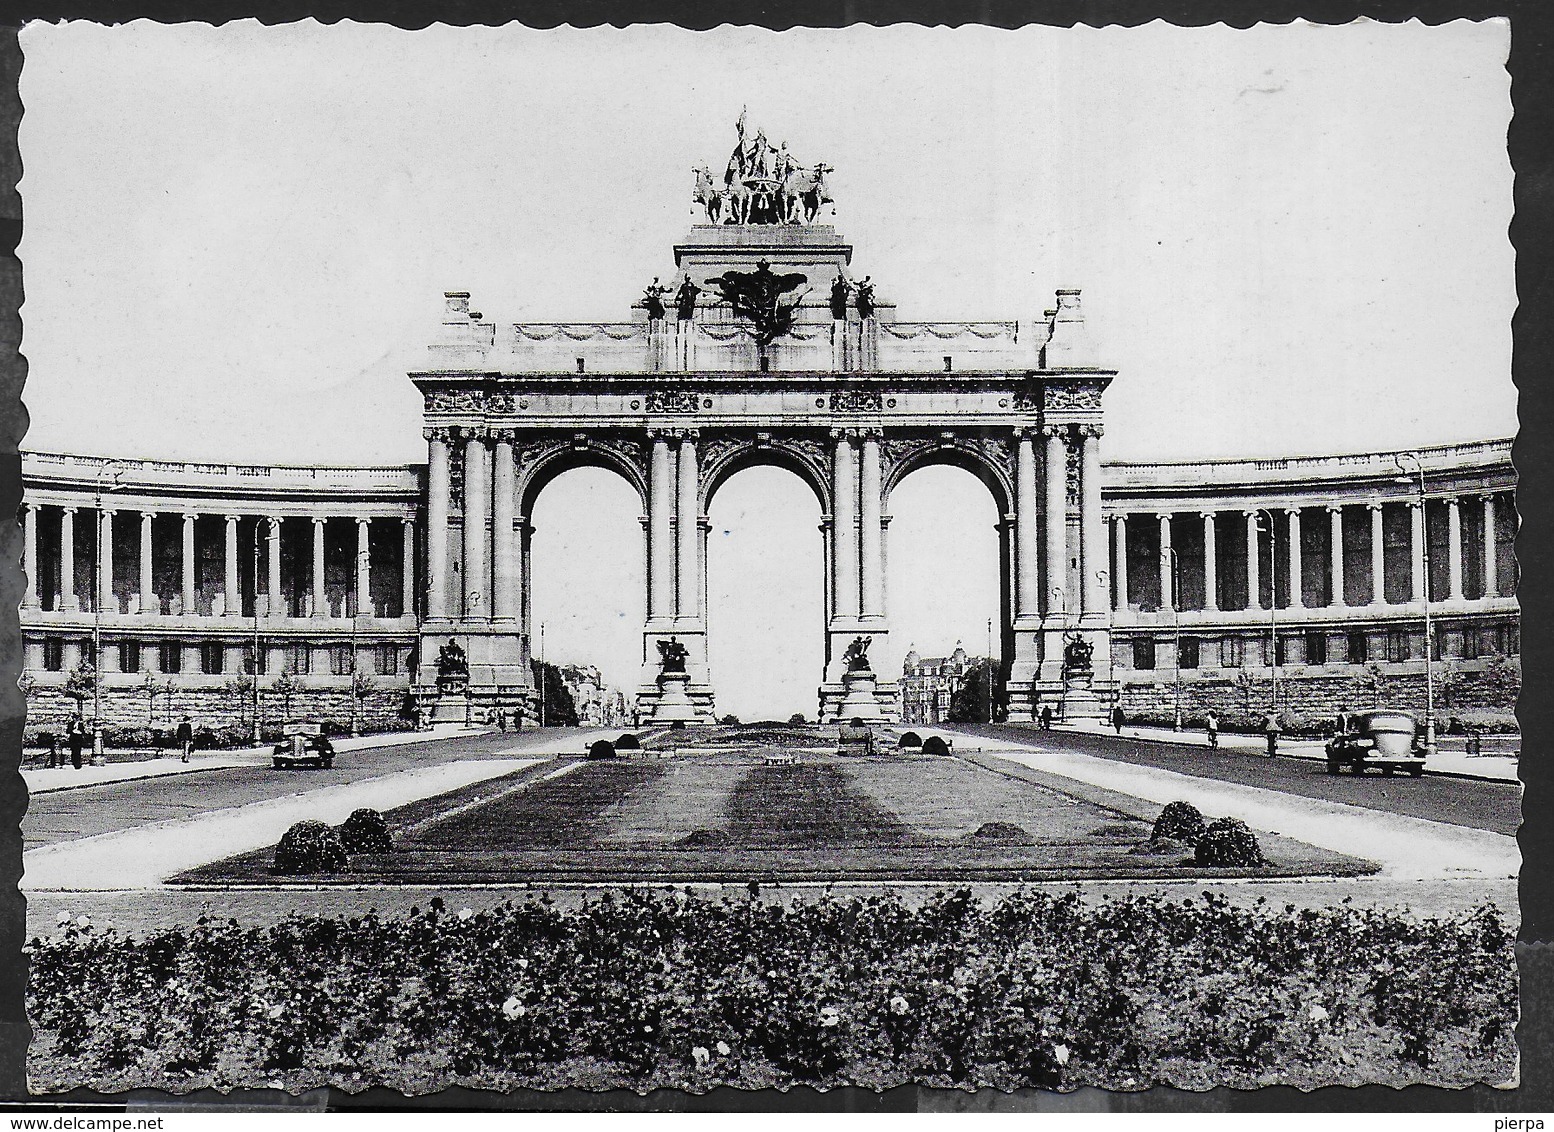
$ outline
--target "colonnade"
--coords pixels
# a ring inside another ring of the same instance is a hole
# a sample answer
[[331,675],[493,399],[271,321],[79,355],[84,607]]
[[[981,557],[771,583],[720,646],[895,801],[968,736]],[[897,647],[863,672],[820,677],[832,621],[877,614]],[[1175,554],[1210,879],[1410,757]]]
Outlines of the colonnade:
[[[528,604],[528,530],[519,522],[514,431],[465,427],[424,430],[429,447],[427,518],[426,617],[433,621],[459,620],[513,628],[526,623]],[[448,542],[453,501],[451,468],[454,445],[458,446],[463,475],[460,523],[459,585],[455,588]]]
[[[84,512],[86,522],[95,522],[94,554],[97,560],[91,592],[95,609],[119,613],[114,580],[116,522],[138,515],[138,569],[135,573],[139,616],[162,616],[164,596],[173,616],[196,616],[198,581],[195,528],[199,513],[191,510],[172,512],[181,516],[181,550],[176,593],[157,594],[154,584],[155,519],[166,512],[150,509],[62,505],[56,508],[61,515],[58,549],[59,612],[82,612],[81,595],[76,591],[75,524],[77,513]],[[311,526],[311,566],[308,616],[321,620],[332,616],[325,592],[325,526],[331,516],[285,516],[273,514],[254,517],[254,539],[263,541],[264,589],[259,590],[259,573],[253,578],[247,596],[240,592],[238,533],[243,514],[224,511],[222,594],[220,617],[243,617],[243,596],[252,598],[257,613],[268,618],[289,616],[282,584],[281,536],[284,522],[305,522]],[[28,581],[21,608],[31,611],[42,610],[38,537],[39,512],[48,504],[25,502],[22,511],[24,568]],[[371,516],[345,516],[355,523],[355,566],[351,598],[357,612],[369,612],[372,576],[369,540]],[[401,615],[411,614],[415,608],[415,521],[402,515]]]
[[[1429,559],[1424,504],[1417,500],[1371,500],[1361,504],[1326,503],[1327,520],[1326,605],[1332,608],[1387,605],[1384,511],[1386,507],[1403,506],[1409,509],[1409,603],[1426,600]],[[1244,556],[1247,597],[1243,609],[1264,610],[1261,583],[1264,569],[1274,576],[1280,563],[1263,559],[1262,537],[1268,534],[1271,559],[1273,548],[1283,549],[1287,608],[1304,608],[1303,515],[1309,508],[1277,506],[1236,509],[1245,522],[1241,550]],[[1464,579],[1463,500],[1455,494],[1428,499],[1446,508],[1446,576],[1444,593],[1430,587],[1430,600],[1466,601]],[[1481,598],[1499,597],[1501,585],[1498,556],[1496,492],[1476,494],[1473,518],[1481,537]],[[1354,593],[1346,580],[1344,512],[1359,505],[1369,511],[1369,588]],[[1221,610],[1219,510],[1198,511],[1202,524],[1204,600],[1200,608],[1209,611]],[[1179,603],[1170,581],[1177,572],[1172,536],[1176,512],[1153,512],[1159,531],[1158,609],[1169,612]],[[1111,513],[1115,567],[1114,608],[1121,612],[1129,607],[1128,511]],[[1278,604],[1277,586],[1270,591]]]

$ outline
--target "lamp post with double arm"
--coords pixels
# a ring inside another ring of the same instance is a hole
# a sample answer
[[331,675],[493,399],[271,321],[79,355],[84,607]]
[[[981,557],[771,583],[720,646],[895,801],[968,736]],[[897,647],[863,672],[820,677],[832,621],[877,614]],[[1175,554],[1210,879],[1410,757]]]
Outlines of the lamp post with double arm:
[[1277,688],[1278,672],[1277,624],[1276,620],[1277,606],[1277,572],[1278,554],[1276,518],[1269,508],[1258,508],[1255,513],[1259,516],[1258,526],[1261,530],[1261,520],[1265,515],[1270,539],[1268,574],[1270,586],[1269,614],[1270,624],[1269,649],[1270,681],[1270,712],[1276,714],[1278,710]]
[[1174,703],[1173,731],[1180,732],[1183,728],[1182,691],[1180,647],[1181,643],[1180,622],[1180,597],[1177,553],[1173,547],[1166,547],[1169,566],[1169,587],[1173,617]]
[[[105,760],[101,714],[101,693],[103,674],[101,641],[103,604],[112,593],[111,546],[105,547],[103,543],[103,495],[119,490],[124,467],[121,461],[109,460],[100,467],[95,478],[94,506],[96,523],[93,580],[96,592],[93,603],[94,616],[93,637],[93,683],[92,762],[98,764]],[[108,585],[103,585],[103,568],[105,553],[108,558]],[[113,483],[104,490],[103,479],[111,470]]]

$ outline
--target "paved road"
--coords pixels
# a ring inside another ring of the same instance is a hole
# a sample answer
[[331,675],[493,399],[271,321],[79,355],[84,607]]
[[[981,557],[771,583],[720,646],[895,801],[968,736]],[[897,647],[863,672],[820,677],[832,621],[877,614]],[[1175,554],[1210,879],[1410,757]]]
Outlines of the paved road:
[[1223,752],[1072,732],[1045,732],[1036,727],[957,725],[953,730],[970,735],[985,734],[1002,739],[1107,758],[1250,786],[1265,787],[1296,795],[1359,806],[1514,836],[1521,822],[1520,788],[1517,784],[1428,776],[1418,779],[1377,774],[1329,776],[1320,762],[1254,756],[1239,752]]
[[540,733],[475,735],[339,753],[332,768],[273,769],[269,764],[153,778],[33,795],[23,822],[24,850],[154,822],[189,817],[206,812],[372,778],[402,770],[459,760],[496,757],[544,744],[553,744],[570,730],[552,728]]

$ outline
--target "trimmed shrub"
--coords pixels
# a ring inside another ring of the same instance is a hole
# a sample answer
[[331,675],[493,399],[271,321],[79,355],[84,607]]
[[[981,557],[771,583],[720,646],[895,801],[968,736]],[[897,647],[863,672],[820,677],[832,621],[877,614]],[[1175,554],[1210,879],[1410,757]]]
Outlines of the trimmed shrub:
[[686,847],[722,847],[727,845],[729,840],[728,835],[724,830],[699,828],[692,831],[684,837],[680,839],[679,844]]
[[339,839],[344,850],[348,854],[388,852],[392,850],[392,840],[385,820],[379,812],[370,808],[361,808],[354,811],[338,829]]
[[1167,838],[1197,846],[1205,831],[1206,824],[1201,812],[1190,803],[1183,801],[1173,801],[1165,806],[1155,821],[1150,840],[1156,842]]
[[632,733],[625,733],[618,738],[615,743],[616,751],[633,750],[641,750],[641,744],[637,736]]
[[616,747],[609,741],[601,738],[590,745],[587,756],[589,760],[600,759],[612,759],[616,757]]
[[1241,820],[1227,817],[1216,820],[1205,829],[1196,846],[1195,864],[1204,867],[1241,867],[1267,864],[1257,837]]
[[283,836],[277,846],[272,872],[281,875],[301,875],[344,871],[348,866],[347,855],[338,833],[324,822],[308,820],[294,824]]
[[985,823],[967,836],[973,840],[998,844],[1017,845],[1033,845],[1033,839],[1028,832],[1016,824],[1002,821],[994,821]]
[[899,737],[898,744],[898,748],[921,748],[923,744],[921,737],[917,733],[910,731],[906,731]]
[[935,735],[924,741],[922,745],[922,752],[926,755],[935,755],[948,756],[950,752],[949,745],[942,737]]

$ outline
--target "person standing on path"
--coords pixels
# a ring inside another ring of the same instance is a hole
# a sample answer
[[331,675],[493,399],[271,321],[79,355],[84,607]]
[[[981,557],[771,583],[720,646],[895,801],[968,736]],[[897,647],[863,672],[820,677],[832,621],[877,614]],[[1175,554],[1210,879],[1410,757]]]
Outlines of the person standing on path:
[[1342,736],[1349,730],[1350,722],[1350,717],[1346,707],[1341,707],[1337,714],[1335,722],[1335,735]]
[[1044,705],[1041,710],[1040,715],[1041,729],[1051,731],[1053,720],[1053,713],[1050,705]]
[[87,733],[81,717],[78,713],[70,721],[67,731],[67,738],[70,746],[72,767],[77,770],[81,769],[83,764],[82,749],[87,737]]
[[1219,743],[1219,727],[1216,713],[1211,709],[1207,714],[1205,723],[1209,749],[1218,749]]
[[1264,727],[1267,741],[1267,757],[1274,757],[1278,754],[1277,749],[1280,727],[1278,716],[1276,712],[1269,712],[1266,718]]
[[47,767],[51,769],[61,767],[60,750],[60,740],[58,734],[54,733],[50,733],[49,738],[49,751]]
[[1111,722],[1117,735],[1120,737],[1124,726],[1126,722],[1126,717],[1124,712],[1119,703],[1113,709],[1111,713]]
[[184,716],[177,728],[175,734],[175,739],[181,751],[181,762],[189,763],[193,740],[192,726],[188,716]]

